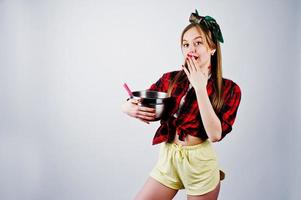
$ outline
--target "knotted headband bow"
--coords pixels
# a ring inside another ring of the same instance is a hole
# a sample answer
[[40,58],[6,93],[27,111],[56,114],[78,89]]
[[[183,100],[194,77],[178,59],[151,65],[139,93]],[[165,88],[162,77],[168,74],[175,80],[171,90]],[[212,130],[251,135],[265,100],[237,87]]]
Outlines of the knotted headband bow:
[[195,10],[195,13],[192,13],[189,19],[190,22],[193,23],[203,24],[211,31],[213,35],[216,40],[221,42],[222,43],[224,42],[223,38],[219,25],[217,24],[215,19],[209,16],[201,16],[199,15],[197,10]]

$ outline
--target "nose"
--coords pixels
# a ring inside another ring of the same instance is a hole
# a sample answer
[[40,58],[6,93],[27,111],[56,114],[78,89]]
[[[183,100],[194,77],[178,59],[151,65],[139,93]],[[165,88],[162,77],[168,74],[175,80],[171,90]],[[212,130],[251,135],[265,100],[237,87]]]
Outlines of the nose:
[[187,52],[191,53],[195,53],[196,49],[194,45],[190,45],[189,47],[189,51]]

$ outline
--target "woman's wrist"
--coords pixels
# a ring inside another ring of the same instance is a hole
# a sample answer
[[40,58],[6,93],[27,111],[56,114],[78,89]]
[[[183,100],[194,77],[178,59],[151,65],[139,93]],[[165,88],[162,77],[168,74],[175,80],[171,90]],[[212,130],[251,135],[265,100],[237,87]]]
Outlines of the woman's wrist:
[[198,94],[205,94],[203,93],[207,94],[207,88],[206,87],[202,87],[200,88],[195,88],[195,92]]

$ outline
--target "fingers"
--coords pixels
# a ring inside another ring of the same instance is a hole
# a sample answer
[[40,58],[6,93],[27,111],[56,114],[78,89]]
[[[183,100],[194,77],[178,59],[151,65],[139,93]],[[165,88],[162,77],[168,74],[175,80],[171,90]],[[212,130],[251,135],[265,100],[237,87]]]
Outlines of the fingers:
[[135,115],[135,117],[141,120],[146,122],[147,121],[151,121],[155,119],[156,113],[154,108],[145,107],[145,106],[138,105]]
[[189,58],[185,59],[187,60],[187,69],[189,72],[190,74],[192,71],[191,64]]
[[133,98],[129,100],[130,103],[137,104],[142,100],[138,99],[135,99]]
[[201,71],[203,75],[206,77],[208,77],[209,70],[205,70],[205,72],[202,72],[204,70],[202,70],[199,68],[198,68],[196,59],[193,56],[191,57],[186,58],[187,68],[186,67],[182,65],[183,68],[185,72],[188,77],[193,73],[196,72]]
[[149,121],[153,121],[155,120],[156,112],[155,108],[148,107],[144,106],[141,105],[141,99],[130,99],[128,100],[129,104],[129,110],[128,115],[135,118],[139,119],[139,120],[144,122],[148,124],[149,124]]
[[156,113],[155,114],[155,109],[142,106],[138,106],[137,115],[142,116],[151,117],[155,117]]
[[144,120],[146,120],[151,121],[155,119],[155,116],[148,116],[141,114],[137,114],[136,117],[137,118]]
[[155,117],[156,114],[155,113],[147,112],[143,112],[139,111],[138,110],[137,115],[142,116],[151,117]]
[[155,109],[153,108],[143,106],[139,106],[138,109],[140,111],[151,112],[155,112]]
[[195,57],[193,56],[189,58],[189,62],[191,66],[192,70],[197,71],[197,68],[195,63],[196,63]]
[[193,58],[187,58],[187,61],[189,73],[193,73],[194,70],[195,72],[195,67],[193,62],[192,59]]

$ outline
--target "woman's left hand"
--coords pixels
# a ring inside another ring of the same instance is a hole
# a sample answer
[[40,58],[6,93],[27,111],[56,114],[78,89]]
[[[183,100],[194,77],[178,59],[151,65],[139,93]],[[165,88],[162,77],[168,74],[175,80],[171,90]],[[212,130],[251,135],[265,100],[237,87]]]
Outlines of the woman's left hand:
[[188,71],[182,64],[182,66],[191,84],[194,88],[197,92],[197,90],[206,89],[207,84],[208,80],[208,70],[202,71],[204,70],[201,70],[196,61],[194,57],[192,55],[192,58],[187,57],[186,62],[188,67]]

